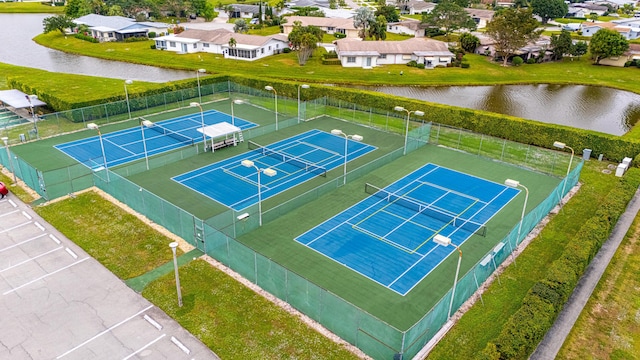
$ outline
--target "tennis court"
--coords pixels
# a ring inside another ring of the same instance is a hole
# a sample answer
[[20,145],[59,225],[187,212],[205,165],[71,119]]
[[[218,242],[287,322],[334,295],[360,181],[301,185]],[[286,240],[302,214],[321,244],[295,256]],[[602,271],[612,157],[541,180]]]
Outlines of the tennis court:
[[226,122],[234,125],[244,130],[257,126],[256,124],[215,110],[204,111],[202,118],[200,113],[182,116],[167,120],[154,123],[150,126],[141,126],[102,135],[102,145],[99,136],[92,137],[54,146],[59,150],[93,170],[97,170],[105,166],[105,161],[103,157],[103,148],[106,159],[106,166],[110,167],[123,164],[140,159],[145,157],[145,151],[147,156],[151,156],[176,149],[185,146],[194,144],[204,139],[201,131],[203,121],[206,126]]
[[349,162],[376,149],[376,147],[349,139],[347,143],[347,156],[345,160],[345,138],[316,129],[303,133],[266,146],[262,146],[252,141],[248,141],[249,152],[171,178],[175,181],[238,212],[258,202],[258,171],[253,167],[245,167],[240,163],[244,160],[251,160],[258,169],[273,169],[277,173],[272,177],[261,171],[260,179],[261,199],[267,199],[317,176],[326,176],[327,171],[344,165],[345,161]]
[[486,223],[515,197],[520,190],[432,164],[428,164],[383,189],[366,183],[365,191],[371,195],[355,205],[300,236],[295,240],[374,281],[402,295],[406,295],[412,289],[456,249],[452,246],[441,246],[431,240],[437,233],[450,238],[453,244],[460,246],[475,234],[484,236],[487,230]]

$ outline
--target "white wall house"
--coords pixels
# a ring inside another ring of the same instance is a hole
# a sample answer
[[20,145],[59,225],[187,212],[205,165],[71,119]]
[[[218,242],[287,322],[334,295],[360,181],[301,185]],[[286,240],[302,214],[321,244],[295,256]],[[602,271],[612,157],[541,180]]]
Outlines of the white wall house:
[[351,39],[343,39],[336,41],[336,52],[340,60],[343,67],[352,67],[371,68],[377,66],[396,64],[405,64],[413,60],[424,65],[429,68],[441,65],[447,66],[454,58],[454,54],[449,51],[446,43],[428,38],[412,38],[402,41],[359,41]]
[[416,37],[424,37],[425,33],[424,29],[420,27],[420,21],[414,20],[404,20],[404,21],[388,23],[387,26],[387,32],[390,33],[409,35]]
[[422,0],[412,0],[399,6],[401,15],[402,14],[419,15],[423,13],[429,13],[435,8],[436,4],[431,2],[427,2]]
[[149,32],[154,32],[158,35],[162,35],[168,32],[169,24],[154,22],[137,22],[133,19],[119,16],[106,16],[94,14],[89,14],[73,20],[76,25],[86,25],[89,29],[91,33],[90,35],[102,42],[109,41],[121,41],[130,37],[147,37]]
[[[210,30],[200,30],[190,29],[178,34],[174,34],[154,39],[156,44],[156,48],[160,50],[174,51],[180,53],[196,53],[200,52],[216,54],[222,54],[226,58],[251,61],[259,59],[282,52],[284,48],[288,47],[288,41],[286,37],[280,34],[269,36],[263,36],[242,34],[234,33],[224,29]],[[235,46],[230,44],[232,37],[235,41]]]
[[352,19],[317,17],[297,16],[286,17],[287,21],[283,26],[283,33],[288,36],[288,35],[292,30],[295,22],[299,21],[302,26],[316,26],[328,34],[340,33],[346,35],[346,38],[358,38],[358,29],[355,28],[353,19]]
[[611,22],[583,22],[581,25],[582,36],[592,36],[598,31],[602,29],[608,29],[613,30],[617,32],[622,35],[625,39],[630,40],[637,39],[640,35],[640,24],[628,23],[626,25],[618,24]]

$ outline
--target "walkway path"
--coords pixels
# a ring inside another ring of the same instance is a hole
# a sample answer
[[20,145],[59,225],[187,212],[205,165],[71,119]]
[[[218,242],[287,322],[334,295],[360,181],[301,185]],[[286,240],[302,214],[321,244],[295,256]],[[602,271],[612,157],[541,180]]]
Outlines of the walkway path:
[[565,340],[591,295],[627,232],[640,209],[640,190],[638,190],[628,205],[626,210],[621,216],[609,238],[602,247],[588,267],[585,273],[579,281],[575,289],[564,308],[533,354],[529,359],[536,360],[549,360],[554,359],[561,348]]

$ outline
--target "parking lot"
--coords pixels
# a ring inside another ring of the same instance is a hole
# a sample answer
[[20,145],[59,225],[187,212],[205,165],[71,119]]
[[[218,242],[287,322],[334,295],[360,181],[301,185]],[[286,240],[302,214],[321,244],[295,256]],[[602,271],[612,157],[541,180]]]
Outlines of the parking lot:
[[10,194],[0,201],[0,315],[0,359],[217,359],[216,355],[164,313],[131,289],[94,259],[35,214],[31,209]]

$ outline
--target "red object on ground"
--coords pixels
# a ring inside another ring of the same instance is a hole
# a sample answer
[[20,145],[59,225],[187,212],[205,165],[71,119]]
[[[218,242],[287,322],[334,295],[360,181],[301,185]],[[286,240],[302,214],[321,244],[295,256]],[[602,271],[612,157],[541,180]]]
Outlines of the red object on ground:
[[0,182],[0,198],[2,198],[8,194],[8,190],[4,183]]

